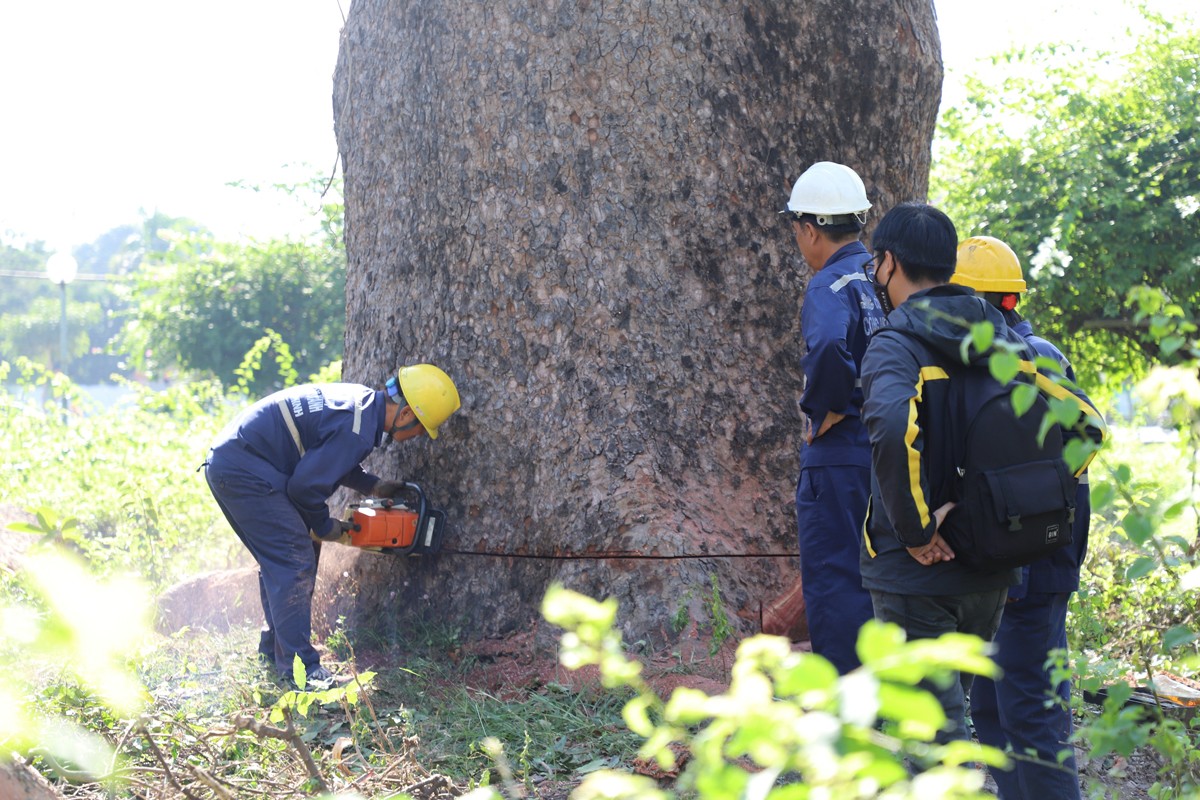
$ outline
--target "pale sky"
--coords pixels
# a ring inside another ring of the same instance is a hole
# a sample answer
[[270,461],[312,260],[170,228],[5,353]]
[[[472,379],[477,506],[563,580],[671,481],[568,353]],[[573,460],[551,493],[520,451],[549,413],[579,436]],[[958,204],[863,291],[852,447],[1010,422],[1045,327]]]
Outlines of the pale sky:
[[343,15],[336,0],[115,0],[26,1],[7,4],[0,26],[0,150],[6,157],[0,180],[0,235],[9,230],[56,247],[87,243],[112,227],[140,220],[139,208],[193,218],[229,238],[244,234],[267,237],[302,224],[303,210],[294,204],[273,202],[250,191],[225,187],[226,182],[291,183],[332,170],[337,156],[332,123],[332,81]]
[[[0,30],[0,148],[6,163],[0,178],[0,238],[44,239],[52,250],[88,243],[116,225],[137,223],[141,209],[194,218],[225,238],[270,237],[310,227],[303,208],[269,195],[225,187],[230,180],[265,185],[330,174],[336,159],[331,97],[340,28],[350,0],[122,0],[17,1],[6,5]],[[947,69],[946,97],[956,99],[961,76],[973,70],[981,57],[1001,52],[1011,44],[1068,41],[1107,45],[1140,19],[1122,0],[935,0]],[[1196,0],[1150,0],[1149,7],[1177,17]]]

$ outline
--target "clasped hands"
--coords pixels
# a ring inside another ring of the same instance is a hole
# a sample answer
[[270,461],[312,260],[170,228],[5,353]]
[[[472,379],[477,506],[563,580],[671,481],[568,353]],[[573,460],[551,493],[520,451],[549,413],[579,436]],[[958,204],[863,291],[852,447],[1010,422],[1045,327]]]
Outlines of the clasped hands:
[[910,555],[920,563],[927,566],[937,563],[954,559],[955,553],[940,533],[940,527],[949,511],[954,508],[955,503],[949,502],[934,511],[934,517],[936,524],[935,531],[930,541],[925,545],[907,548]]

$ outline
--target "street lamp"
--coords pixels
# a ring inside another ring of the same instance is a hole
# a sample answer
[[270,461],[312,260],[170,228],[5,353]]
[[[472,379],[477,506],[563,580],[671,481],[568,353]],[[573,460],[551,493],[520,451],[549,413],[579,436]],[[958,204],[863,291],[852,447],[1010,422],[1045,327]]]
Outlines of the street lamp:
[[76,259],[67,252],[59,252],[51,255],[46,264],[47,277],[61,287],[60,326],[60,371],[65,372],[68,358],[67,319],[67,285],[75,279],[78,269]]

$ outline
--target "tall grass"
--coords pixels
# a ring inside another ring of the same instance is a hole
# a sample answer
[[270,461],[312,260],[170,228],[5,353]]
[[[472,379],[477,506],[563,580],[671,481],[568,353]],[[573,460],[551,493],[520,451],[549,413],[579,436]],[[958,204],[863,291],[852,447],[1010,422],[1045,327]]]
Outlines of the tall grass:
[[98,572],[136,572],[158,589],[195,572],[246,563],[240,543],[229,530],[210,494],[202,471],[197,472],[219,430],[237,409],[213,383],[198,383],[157,392],[129,383],[127,397],[108,409],[98,405],[69,385],[52,386],[50,377],[28,363],[14,368],[0,367],[12,383],[0,393],[0,446],[7,455],[0,467],[0,527],[15,520],[33,520],[38,509],[49,509],[58,519],[78,521],[66,538]]

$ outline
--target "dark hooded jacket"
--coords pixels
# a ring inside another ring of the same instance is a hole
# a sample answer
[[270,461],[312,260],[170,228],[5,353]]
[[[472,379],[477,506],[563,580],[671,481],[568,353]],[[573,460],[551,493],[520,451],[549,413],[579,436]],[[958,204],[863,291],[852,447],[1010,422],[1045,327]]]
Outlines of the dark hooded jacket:
[[[864,532],[860,563],[864,588],[906,595],[951,595],[988,591],[1019,583],[1020,569],[986,572],[970,569],[954,560],[926,566],[916,561],[905,548],[927,545],[936,529],[933,511],[952,499],[955,466],[947,429],[949,374],[954,365],[963,364],[964,340],[971,336],[971,326],[984,321],[991,323],[996,341],[1008,341],[1020,350],[1031,371],[1037,356],[1022,336],[1008,328],[1000,311],[966,287],[946,284],[917,292],[888,316],[888,325],[873,336],[864,358],[862,375],[865,400],[862,414],[872,446],[872,497]],[[1039,378],[1037,384],[1043,392],[1078,401],[1086,414],[1097,417],[1097,439],[1102,437],[1102,421],[1083,395]],[[972,346],[966,356],[972,364],[986,362],[994,348],[978,352]]]

